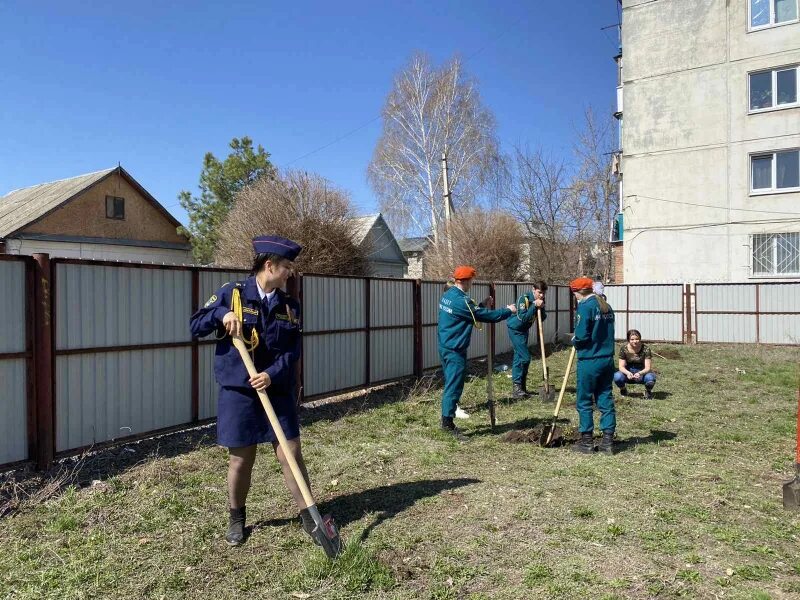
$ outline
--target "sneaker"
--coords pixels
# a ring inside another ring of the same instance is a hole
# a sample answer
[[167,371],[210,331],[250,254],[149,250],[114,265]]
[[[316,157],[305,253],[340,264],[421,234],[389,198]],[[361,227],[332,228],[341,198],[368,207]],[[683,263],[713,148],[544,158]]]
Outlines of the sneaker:
[[243,507],[239,509],[230,509],[229,514],[229,524],[227,533],[225,539],[230,546],[239,546],[244,542],[245,534],[246,508]]
[[653,392],[649,389],[645,389],[644,394],[644,399],[649,400],[653,399]]
[[457,405],[455,414],[455,418],[460,419],[469,419],[470,417],[469,413],[468,413],[462,409]]
[[441,429],[446,432],[451,434],[454,437],[460,442],[468,442],[469,438],[462,433],[453,423],[453,419],[448,417],[442,417],[441,424]]
[[623,397],[628,395],[628,392],[626,386],[624,386],[620,388],[619,389],[620,396],[624,396]]

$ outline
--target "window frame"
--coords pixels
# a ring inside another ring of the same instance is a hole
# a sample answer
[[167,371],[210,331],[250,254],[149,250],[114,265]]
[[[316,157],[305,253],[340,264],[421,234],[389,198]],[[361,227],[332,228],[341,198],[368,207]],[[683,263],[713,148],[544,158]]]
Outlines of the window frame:
[[[747,98],[748,114],[757,114],[767,112],[796,108],[800,107],[800,64],[790,64],[747,72]],[[768,72],[771,74],[772,106],[761,108],[751,108],[751,76]],[[778,95],[777,82],[777,78],[778,72],[791,70],[795,70],[795,82],[796,100],[792,103],[777,104]]]
[[[105,195],[105,201],[106,207],[105,214],[106,218],[112,220],[119,220],[123,221],[126,220],[125,209],[125,198],[111,195]],[[121,216],[116,216],[117,200],[121,200],[122,206]],[[111,205],[112,209],[111,214],[109,214],[109,201],[111,201]]]
[[[788,188],[779,188],[775,187],[777,182],[777,153],[798,152],[798,161],[800,164],[800,148],[788,148],[759,152],[749,152],[748,159],[750,197],[757,196],[800,192],[800,186]],[[771,175],[771,187],[754,189],[753,186],[753,158],[772,156]]]
[[780,231],[782,232],[754,233],[750,233],[750,278],[765,278],[769,279],[784,278],[796,278],[800,275],[800,271],[789,273],[779,273],[774,271],[770,273],[756,273],[755,268],[755,245],[757,236],[772,236],[771,252],[773,268],[777,268],[777,242],[774,236],[792,234],[800,235],[800,231]]
[[800,0],[794,0],[796,5],[796,14],[798,15],[795,19],[778,23],[775,22],[775,0],[768,0],[769,4],[770,20],[768,24],[752,27],[752,0],[747,0],[747,32],[754,32],[781,26],[793,24],[800,22]]

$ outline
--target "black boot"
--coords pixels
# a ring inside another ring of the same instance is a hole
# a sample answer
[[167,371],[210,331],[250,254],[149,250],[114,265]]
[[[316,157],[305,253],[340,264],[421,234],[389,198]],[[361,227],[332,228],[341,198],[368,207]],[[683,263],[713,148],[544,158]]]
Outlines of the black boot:
[[602,438],[598,446],[598,451],[606,454],[613,455],[614,453],[614,438],[615,432],[612,430],[605,430],[603,434]]
[[653,393],[651,388],[645,387],[644,396],[644,400],[649,400],[653,399]]
[[523,368],[521,386],[522,390],[526,396],[531,396],[532,392],[529,391],[527,387],[527,379],[529,368],[529,364]]
[[580,440],[574,444],[571,449],[576,452],[586,454],[590,454],[594,452],[593,432],[582,432]]
[[246,507],[243,507],[238,509],[229,509],[229,524],[227,534],[225,538],[226,542],[232,546],[239,546],[244,542],[245,538]]
[[470,439],[464,435],[454,424],[452,417],[448,417],[442,416],[441,421],[441,429],[444,431],[449,433],[459,441],[462,442],[466,442]]
[[312,537],[312,539],[316,545],[320,545],[320,543],[312,534],[312,533],[316,527],[315,523],[307,508],[300,510],[299,516],[303,530]]
[[524,399],[528,397],[528,394],[524,390],[521,383],[514,382],[512,392],[512,398],[517,399]]
[[620,396],[624,397],[628,395],[627,389],[626,386],[622,386],[619,390]]

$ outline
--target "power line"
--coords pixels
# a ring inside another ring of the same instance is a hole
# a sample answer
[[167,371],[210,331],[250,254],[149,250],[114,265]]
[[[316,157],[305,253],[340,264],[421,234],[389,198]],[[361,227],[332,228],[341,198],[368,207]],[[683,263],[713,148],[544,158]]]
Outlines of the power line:
[[714,205],[673,200],[662,198],[649,196],[642,194],[630,194],[623,197],[627,198],[637,198],[639,197],[674,204],[723,210],[730,210],[740,212],[746,212],[768,214],[793,215],[797,215],[796,219],[800,219],[800,211],[775,211],[760,209],[737,208]]

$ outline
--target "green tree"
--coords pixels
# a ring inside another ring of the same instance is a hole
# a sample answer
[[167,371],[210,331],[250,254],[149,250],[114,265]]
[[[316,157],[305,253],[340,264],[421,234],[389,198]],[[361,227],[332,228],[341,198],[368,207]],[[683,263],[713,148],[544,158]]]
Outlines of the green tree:
[[178,197],[181,205],[188,213],[189,221],[188,229],[182,227],[178,230],[191,236],[194,260],[202,264],[209,264],[212,260],[219,237],[219,230],[228,213],[233,205],[236,194],[249,184],[262,178],[274,179],[276,170],[269,159],[270,155],[261,145],[254,149],[252,139],[248,137],[233,138],[230,144],[231,152],[222,162],[210,152],[205,154],[199,185],[200,194],[194,197],[190,191],[181,191]]

